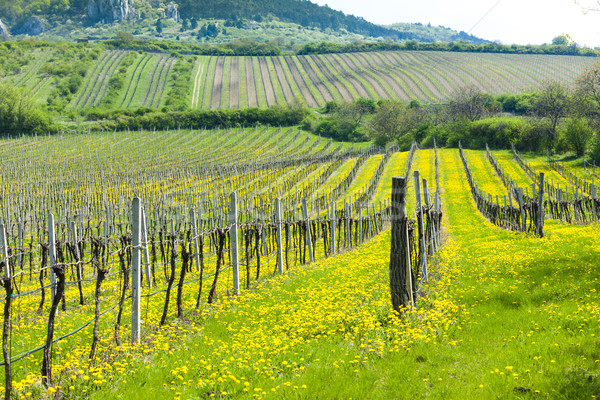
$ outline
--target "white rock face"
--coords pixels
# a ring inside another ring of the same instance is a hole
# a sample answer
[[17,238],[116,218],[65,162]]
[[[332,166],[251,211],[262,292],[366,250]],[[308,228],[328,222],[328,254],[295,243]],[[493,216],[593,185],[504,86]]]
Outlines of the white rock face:
[[174,2],[170,2],[164,12],[164,17],[167,18],[172,18],[175,22],[179,22],[180,21],[180,17],[177,6]]
[[134,6],[134,0],[89,0],[88,5],[88,16],[91,21],[102,21],[106,22],[127,20],[133,16],[135,11]]
[[0,35],[10,35],[10,31],[9,30],[0,18]]

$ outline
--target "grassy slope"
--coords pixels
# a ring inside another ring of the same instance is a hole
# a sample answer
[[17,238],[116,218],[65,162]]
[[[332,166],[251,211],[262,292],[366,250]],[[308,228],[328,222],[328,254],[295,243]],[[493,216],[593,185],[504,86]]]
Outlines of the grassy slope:
[[[432,280],[421,299],[418,310],[399,320],[390,314],[387,282],[389,230],[361,248],[272,279],[254,292],[223,300],[211,313],[191,317],[201,323],[180,323],[155,336],[157,349],[114,366],[121,373],[103,377],[110,381],[93,384],[75,373],[71,394],[93,389],[90,398],[200,398],[213,394],[237,398],[450,398],[524,398],[537,393],[536,398],[589,398],[600,393],[598,377],[600,353],[598,342],[600,310],[598,273],[594,269],[600,245],[597,228],[547,223],[545,239],[502,231],[485,221],[474,207],[457,150],[441,150],[441,180],[447,241],[436,265],[431,266]],[[431,154],[416,154],[415,169],[430,171]]]

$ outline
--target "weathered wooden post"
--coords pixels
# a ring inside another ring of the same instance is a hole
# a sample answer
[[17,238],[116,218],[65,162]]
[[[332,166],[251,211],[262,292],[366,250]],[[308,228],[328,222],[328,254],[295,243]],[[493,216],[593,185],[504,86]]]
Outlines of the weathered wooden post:
[[302,209],[303,219],[305,220],[306,226],[306,242],[309,252],[309,258],[311,263],[315,263],[315,260],[313,252],[311,232],[311,226],[308,214],[308,209],[306,199],[303,199],[302,204]]
[[412,279],[410,261],[407,215],[406,214],[406,195],[407,183],[405,179],[401,177],[392,177],[392,184],[391,207],[391,221],[392,225],[391,234],[391,241],[390,264],[389,269],[391,301],[395,311],[399,312],[410,305],[414,305],[412,290]]
[[351,219],[351,208],[352,210],[351,204],[346,203],[345,205],[346,227],[346,244],[348,250],[352,247],[352,240]]
[[543,230],[544,226],[544,212],[543,208],[544,188],[544,173],[540,172],[539,192],[538,195],[538,233],[539,237],[544,237],[544,232]]
[[522,221],[522,231],[525,232],[527,231],[526,220],[526,216],[524,206],[523,196],[523,192],[522,188],[518,188],[518,199]]
[[[7,240],[6,225],[4,224],[0,224],[0,243],[2,260],[4,264],[4,275],[7,279],[11,279],[11,274],[9,261]],[[5,321],[5,324],[8,324],[8,321]]]
[[[200,265],[199,242],[199,237],[198,224],[196,220],[195,215],[193,208],[190,208],[190,217],[192,225],[192,232],[194,240],[194,259],[196,266],[196,270],[200,272]],[[199,221],[201,224],[201,215],[200,210],[198,214],[199,216]]]
[[48,230],[49,252],[48,266],[50,270],[51,289],[50,287],[51,297],[51,302],[54,302],[54,298],[56,291],[56,276],[54,272],[53,267],[56,262],[56,246],[55,233],[54,218],[53,214],[49,212],[48,215]]
[[150,258],[148,242],[147,225],[147,221],[145,212],[145,208],[142,208],[141,231],[143,245],[144,255],[144,271],[146,279],[146,283],[150,289],[152,286],[151,271],[150,262]]
[[141,222],[142,218],[141,201],[139,197],[134,197],[132,204],[132,284],[132,306],[131,321],[132,343],[140,343],[140,316],[141,294],[140,286],[141,276]]
[[590,188],[592,199],[592,207],[594,219],[594,222],[597,223],[598,221],[596,207],[596,187],[593,183]]
[[418,225],[419,235],[418,233],[419,243],[419,251],[421,266],[421,273],[424,280],[427,281],[427,249],[425,239],[424,225],[423,210],[421,198],[421,186],[420,175],[419,171],[414,171],[414,180],[416,200],[417,221]]
[[275,198],[276,220],[276,224],[277,230],[276,234],[277,246],[277,260],[278,272],[282,274],[284,272],[283,263],[283,254],[282,231],[282,212],[281,201],[279,197]]
[[[435,252],[437,247],[436,238],[437,237],[436,232],[436,227],[434,221],[429,221],[429,217],[431,216],[431,211],[429,211],[428,218],[428,223],[431,229],[429,241],[429,250],[428,254],[432,256]],[[422,180],[423,187],[424,201],[427,208],[430,209],[431,204],[428,183],[426,179]]]
[[229,214],[230,232],[230,242],[231,252],[230,250],[231,257],[233,288],[235,294],[239,294],[239,264],[238,231],[238,218],[237,195],[236,191],[230,194]]
[[331,255],[336,254],[336,208],[335,210],[336,205],[334,201],[331,201],[330,207],[331,233]]

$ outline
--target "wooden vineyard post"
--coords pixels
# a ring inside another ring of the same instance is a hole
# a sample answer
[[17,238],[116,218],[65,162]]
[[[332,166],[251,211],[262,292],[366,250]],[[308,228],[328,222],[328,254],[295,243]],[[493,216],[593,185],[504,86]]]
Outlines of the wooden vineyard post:
[[[193,208],[191,209],[190,210],[190,217],[192,225],[192,231],[194,242],[194,259],[196,266],[196,270],[200,272],[200,263],[199,244],[198,231],[198,227]],[[201,221],[200,217],[199,220]],[[200,216],[200,211],[199,214]]]
[[596,204],[596,187],[592,182],[592,186],[591,184],[590,188],[592,199],[592,207],[594,218],[594,222],[597,223],[598,221],[597,217]]
[[419,241],[419,252],[421,264],[421,271],[424,281],[427,281],[427,255],[425,239],[424,225],[423,210],[421,198],[421,188],[420,175],[419,171],[414,171],[414,179],[416,199],[416,208],[418,219],[418,225],[419,235],[418,233]]
[[522,231],[525,232],[527,231],[526,220],[526,216],[524,206],[523,196],[523,192],[522,188],[518,188],[518,199],[520,210],[522,222]]
[[358,241],[359,245],[362,244],[363,240],[362,235],[362,212],[362,208],[359,203],[358,205],[357,203],[358,211],[358,216],[359,214],[358,221]]
[[56,277],[54,272],[53,267],[56,261],[56,243],[55,238],[54,217],[52,213],[48,213],[48,230],[49,252],[49,264],[51,284],[50,290],[51,294],[51,302],[53,302],[56,290]]
[[140,343],[140,310],[141,298],[140,294],[141,268],[141,222],[142,216],[141,205],[141,201],[139,197],[134,197],[132,204],[132,264],[131,268],[132,274],[132,302],[131,321],[132,343]]
[[149,249],[148,243],[147,224],[147,220],[145,212],[145,208],[142,208],[141,228],[141,232],[143,244],[144,256],[144,271],[146,278],[146,283],[150,289],[152,285]]
[[414,304],[412,292],[412,282],[409,247],[408,230],[408,224],[406,212],[406,191],[407,187],[405,178],[400,177],[392,177],[392,184],[391,207],[391,221],[392,225],[391,234],[391,246],[389,271],[391,300],[394,310],[398,312],[402,309]]
[[351,220],[351,205],[347,203],[345,203],[346,228],[346,244],[348,250],[352,247],[352,241]]
[[303,199],[302,204],[302,210],[303,218],[306,224],[306,243],[308,248],[309,254],[309,258],[311,263],[314,263],[315,261],[312,244],[311,231],[311,226],[308,214],[308,209],[306,199]]
[[230,233],[231,261],[232,269],[233,289],[235,294],[239,294],[239,250],[238,246],[239,242],[238,237],[238,217],[237,196],[237,192],[231,192],[230,197],[229,213]]
[[[428,222],[431,228],[431,234],[429,246],[429,255],[433,255],[437,247],[436,238],[436,228],[435,223],[432,223],[432,221],[429,221],[429,216],[432,216],[431,210],[428,215]],[[422,182],[423,186],[424,200],[427,209],[430,209],[431,203],[430,198],[430,194],[427,180],[423,178]]]
[[283,265],[283,252],[282,229],[282,208],[281,201],[278,196],[275,200],[276,224],[277,230],[276,234],[277,248],[277,261],[278,273],[282,274],[284,270]]
[[335,203],[333,200],[330,205],[330,210],[331,232],[331,255],[336,254],[336,214]]
[[11,279],[11,274],[9,261],[7,240],[6,233],[6,224],[0,224],[0,241],[2,261],[4,264],[4,278]]
[[544,212],[543,208],[544,186],[544,174],[542,171],[540,174],[539,188],[538,201],[538,233],[539,237],[544,237]]
[[2,348],[5,373],[5,399],[10,400],[12,393],[12,368],[10,354],[10,346],[11,314],[11,307],[13,291],[11,273],[9,265],[8,250],[6,234],[6,227],[4,224],[0,224],[0,246],[2,246],[1,252],[2,260],[4,264],[4,276],[0,278],[0,284],[4,287],[6,294],[4,305],[4,311],[3,316],[4,320],[2,334]]

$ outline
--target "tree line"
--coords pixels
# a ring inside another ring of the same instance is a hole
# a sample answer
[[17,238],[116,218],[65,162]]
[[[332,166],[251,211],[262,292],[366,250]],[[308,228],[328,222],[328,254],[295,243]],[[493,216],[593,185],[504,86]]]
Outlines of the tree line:
[[600,62],[586,69],[576,80],[572,88],[554,81],[543,81],[535,90],[527,93],[495,96],[482,92],[474,86],[463,87],[457,90],[447,102],[436,104],[424,104],[417,100],[406,102],[394,100],[379,100],[361,99],[346,103],[327,102],[320,117],[308,116],[303,122],[303,127],[323,136],[341,140],[359,141],[370,140],[382,146],[394,143],[406,150],[414,140],[424,146],[432,146],[434,138],[439,145],[457,148],[459,141],[467,148],[484,149],[486,144],[493,148],[509,148],[513,146],[520,150],[546,152],[547,150],[560,153],[571,151],[578,157],[587,156],[600,163]]

